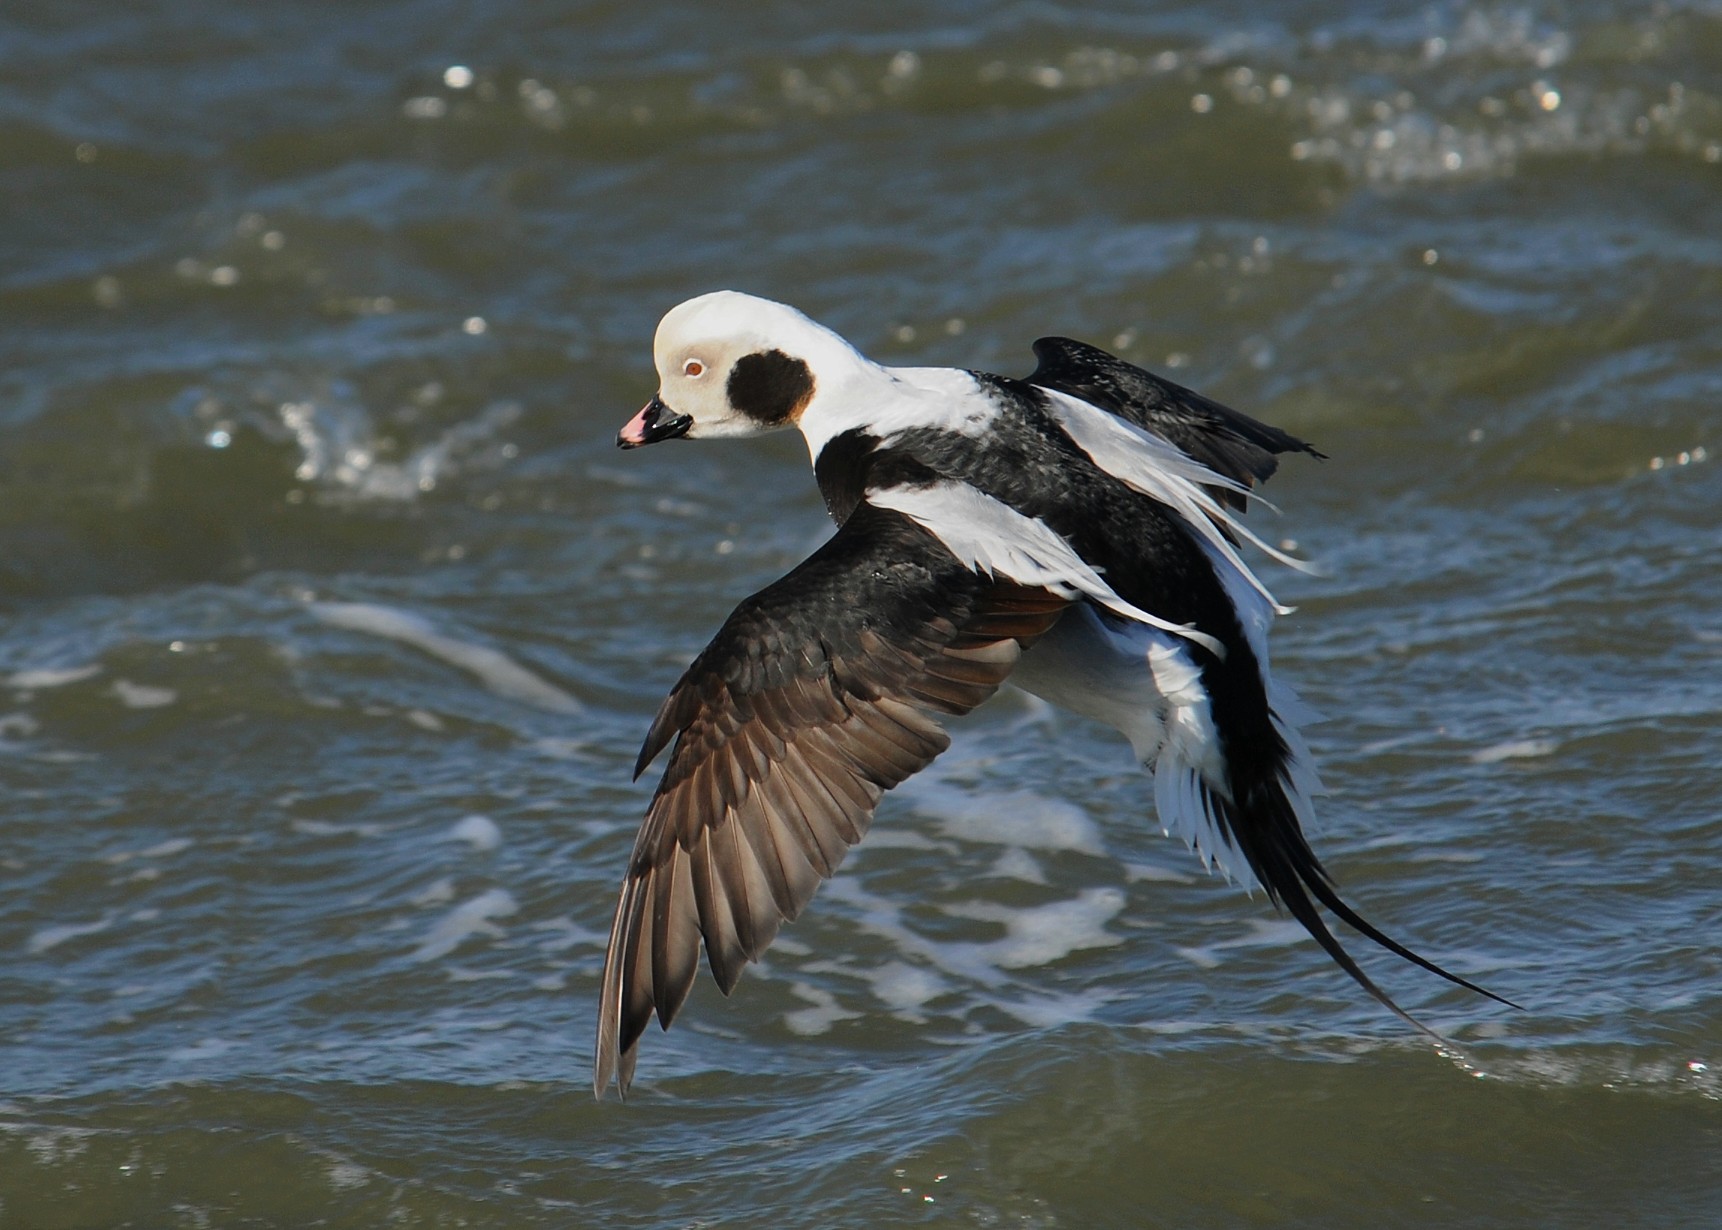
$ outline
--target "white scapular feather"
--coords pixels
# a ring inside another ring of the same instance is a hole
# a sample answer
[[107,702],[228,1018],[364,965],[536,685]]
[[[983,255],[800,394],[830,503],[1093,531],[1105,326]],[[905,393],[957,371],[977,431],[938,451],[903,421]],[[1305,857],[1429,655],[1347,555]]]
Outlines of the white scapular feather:
[[1281,614],[1288,613],[1239,556],[1224,531],[1230,531],[1284,565],[1309,572],[1311,566],[1263,542],[1231,510],[1218,503],[1205,488],[1216,487],[1255,498],[1249,488],[1209,469],[1160,437],[1074,397],[1049,390],[1049,408],[1069,436],[1101,469],[1181,514],[1202,539],[1236,569],[1240,576]]
[[923,486],[902,486],[867,492],[868,503],[901,512],[935,535],[958,560],[976,571],[1003,576],[1021,584],[1043,586],[1064,597],[1086,596],[1127,618],[1197,642],[1223,658],[1224,646],[1216,639],[1188,625],[1172,623],[1139,608],[1120,597],[1062,536],[1038,519],[1028,517],[963,482],[945,481]]

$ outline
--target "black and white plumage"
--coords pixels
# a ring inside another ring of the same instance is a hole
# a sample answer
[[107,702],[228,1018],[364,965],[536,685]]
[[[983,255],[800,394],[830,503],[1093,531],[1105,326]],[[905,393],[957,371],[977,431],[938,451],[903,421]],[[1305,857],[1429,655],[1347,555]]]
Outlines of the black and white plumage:
[[940,719],[969,712],[1009,680],[1052,702],[1120,729],[1151,773],[1160,822],[1233,880],[1266,889],[1366,991],[1403,1017],[1328,931],[1316,904],[1391,951],[1458,984],[1482,991],[1386,937],[1344,903],[1303,836],[1320,785],[1298,727],[1302,707],[1268,672],[1267,629],[1278,606],[1238,553],[1243,542],[1295,564],[1254,537],[1239,518],[1252,491],[1289,451],[1321,456],[1310,445],[1079,342],[1053,337],[1035,343],[1039,366],[1025,381],[953,369],[892,369],[870,362],[840,337],[788,306],[725,290],[684,302],[662,319],[653,348],[661,389],[618,435],[624,449],[677,437],[747,436],[791,426],[801,430],[837,534],[787,576],[741,603],[671,691],[650,727],[635,773],[675,745],[630,857],[603,967],[594,1090],[631,1082],[640,1037],[654,1014],[666,1029],[692,987],[701,947],[724,993],[865,833],[882,794],[928,764],[949,744]]

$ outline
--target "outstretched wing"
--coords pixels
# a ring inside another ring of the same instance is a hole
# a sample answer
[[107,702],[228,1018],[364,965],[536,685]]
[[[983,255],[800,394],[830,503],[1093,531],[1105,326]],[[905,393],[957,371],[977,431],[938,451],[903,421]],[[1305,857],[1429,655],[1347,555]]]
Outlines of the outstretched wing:
[[784,921],[793,919],[866,831],[882,794],[931,762],[949,743],[935,715],[966,713],[996,692],[1025,648],[1051,628],[1069,601],[1041,589],[980,575],[956,560],[938,539],[902,514],[863,503],[829,542],[785,577],[741,604],[667,697],[645,740],[636,775],[674,740],[674,751],[637,837],[617,906],[603,972],[593,1078],[600,1097],[615,1077],[625,1095],[643,1031],[653,1015],[667,1029],[692,987],[702,943],[714,978],[727,995],[746,962],[760,956]]
[[[1036,340],[1033,347],[1039,363],[1026,382],[1070,394],[1166,439],[1215,472],[1250,488],[1270,477],[1277,468],[1276,455],[1288,452],[1303,452],[1322,459],[1324,455],[1304,441],[1146,371],[1093,346],[1067,338],[1049,337]],[[1220,502],[1242,511],[1246,500],[1240,493],[1215,488],[1210,493]]]

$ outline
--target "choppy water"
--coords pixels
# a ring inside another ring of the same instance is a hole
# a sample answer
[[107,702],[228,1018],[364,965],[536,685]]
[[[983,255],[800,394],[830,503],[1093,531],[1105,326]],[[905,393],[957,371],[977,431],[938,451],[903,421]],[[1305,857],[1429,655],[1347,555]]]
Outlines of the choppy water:
[[[487,3],[72,5],[13,0],[0,17],[0,1223],[8,1227],[775,1225],[1124,1226],[1714,1226],[1722,1216],[1722,567],[1722,10],[1714,4],[1240,4],[664,5]],[[1527,1005],[1513,1013],[1377,956],[1367,964],[1397,997],[1469,1050],[1482,1078],[1435,1054],[1348,984],[1295,928],[1215,881],[1147,822],[1148,789],[1113,736],[1009,696],[965,723],[949,757],[887,802],[874,834],[729,1002],[703,982],[673,1033],[648,1037],[634,1099],[595,1105],[587,1083],[596,975],[615,884],[648,792],[627,770],[657,700],[737,598],[796,562],[826,531],[797,440],[614,453],[613,431],[650,391],[649,331],[669,304],[723,284],[792,300],[885,360],[1029,369],[1028,341],[1053,331],[1095,340],[1317,442],[1333,460],[1289,464],[1271,492],[1320,577],[1281,575],[1276,664],[1330,719],[1311,733],[1332,792],[1317,845],[1364,912],[1431,955]]]

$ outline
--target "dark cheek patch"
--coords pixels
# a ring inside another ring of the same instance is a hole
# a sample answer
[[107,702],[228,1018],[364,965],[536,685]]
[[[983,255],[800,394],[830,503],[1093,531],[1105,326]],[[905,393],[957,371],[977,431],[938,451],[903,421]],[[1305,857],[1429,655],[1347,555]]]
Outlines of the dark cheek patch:
[[726,387],[728,400],[737,411],[763,424],[780,425],[795,420],[810,400],[814,391],[814,380],[806,363],[779,350],[774,350],[745,355],[733,365]]

